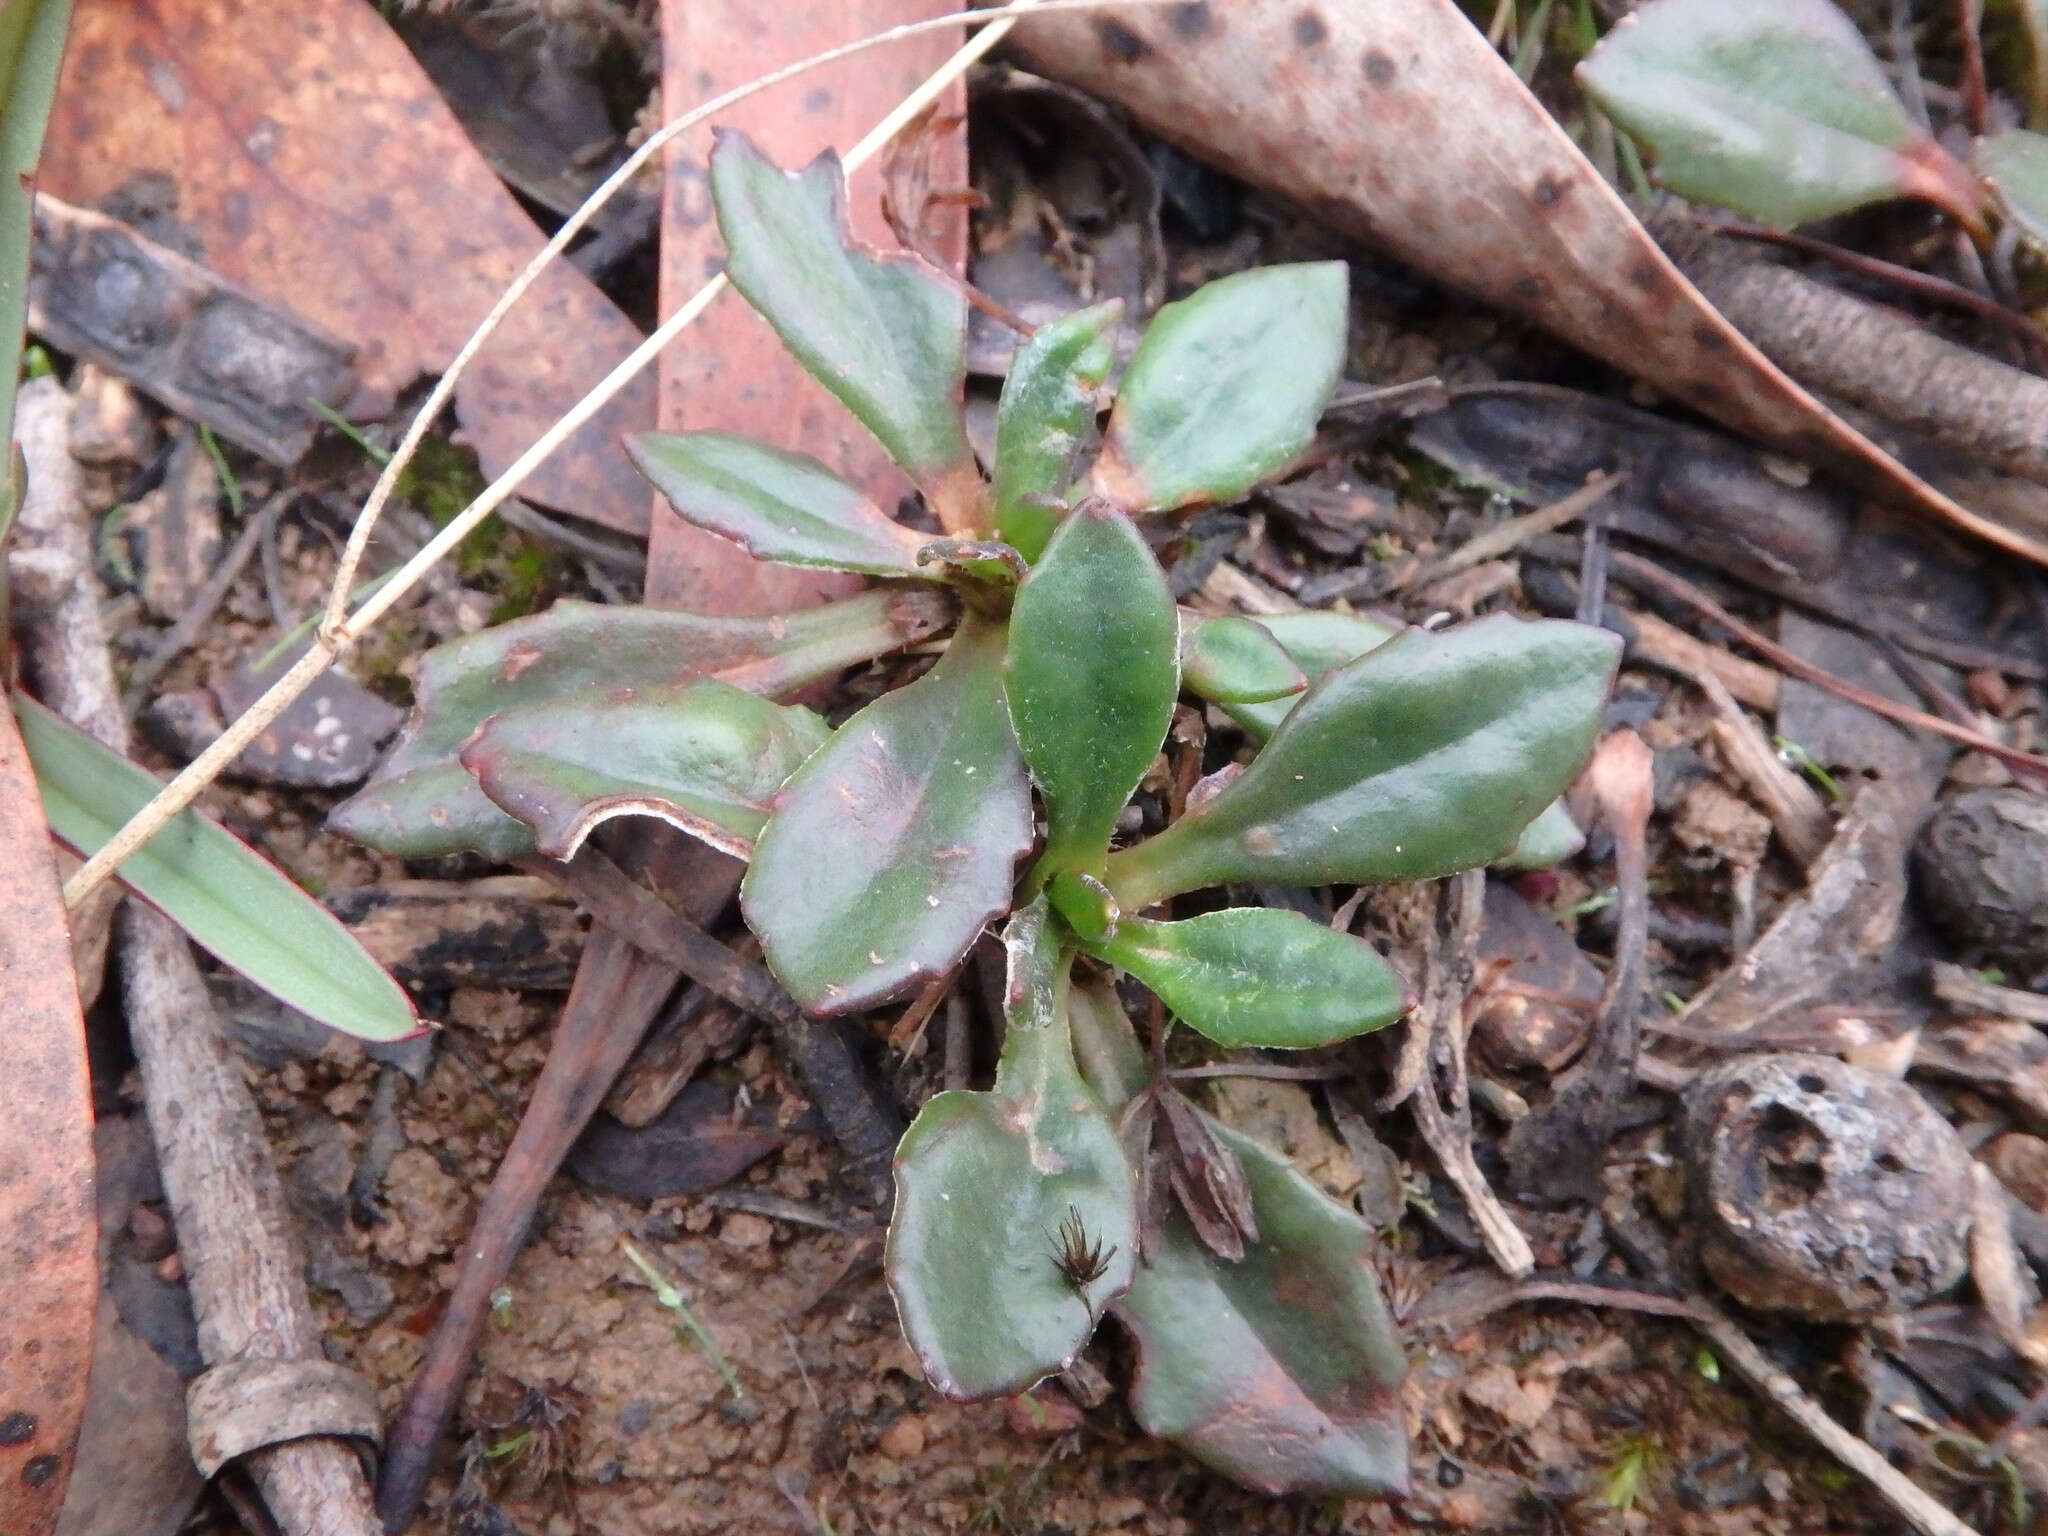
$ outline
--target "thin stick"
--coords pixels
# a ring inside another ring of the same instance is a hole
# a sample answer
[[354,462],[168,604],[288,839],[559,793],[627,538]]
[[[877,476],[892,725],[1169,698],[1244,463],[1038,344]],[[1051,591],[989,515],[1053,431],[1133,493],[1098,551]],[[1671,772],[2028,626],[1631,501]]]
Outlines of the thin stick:
[[1992,756],[2012,768],[2035,773],[2048,773],[2048,757],[2013,748],[1975,729],[1960,726],[1932,714],[1900,704],[1848,682],[1784,649],[1732,614],[1691,583],[1638,556],[1618,551],[1612,556],[1614,568],[1630,582],[1655,588],[1693,608],[1701,617],[1728,632],[1737,642],[1759,653],[1781,671],[1895,723],[1927,731]]
[[1545,507],[1511,519],[1474,536],[1449,555],[1420,568],[1390,590],[1424,586],[1510,552],[1532,538],[1557,531],[1595,507],[1628,478],[1624,473],[1600,473],[1589,479],[1585,485]]
[[[323,626],[311,649],[71,876],[63,891],[67,905],[74,909],[138,848],[196,799],[229,764],[431,569],[508,498],[543,461],[645,368],[674,337],[695,320],[728,285],[722,273],[711,280],[643,342],[344,622]],[[1032,11],[1083,10],[1158,3],[1162,0],[1017,0],[1007,6],[955,13],[904,26],[806,59],[720,97],[689,115],[692,123],[795,75],[885,43],[948,27],[998,17],[950,58],[845,157],[847,167],[858,166],[1000,40],[1019,15]],[[423,432],[438,393],[428,403],[386,471],[399,469]],[[465,363],[488,329],[481,329],[456,361]],[[342,586],[353,569],[345,565],[335,585]],[[495,308],[485,327],[495,324],[503,309]],[[552,242],[537,262],[559,250]]]

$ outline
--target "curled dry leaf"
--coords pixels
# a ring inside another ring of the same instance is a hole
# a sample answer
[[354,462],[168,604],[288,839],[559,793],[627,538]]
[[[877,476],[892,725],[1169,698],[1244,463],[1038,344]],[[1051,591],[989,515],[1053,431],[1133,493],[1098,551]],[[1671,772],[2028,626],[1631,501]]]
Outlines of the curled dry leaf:
[[84,1033],[54,862],[30,765],[6,709],[0,707],[0,980],[6,990],[0,1013],[9,1047],[8,1113],[0,1119],[0,1273],[5,1275],[6,1302],[0,1314],[0,1528],[26,1536],[42,1536],[56,1527],[84,1409],[98,1289],[92,1185],[93,1159]]
[[2038,563],[2048,563],[2048,542],[1964,507],[1892,458],[1770,363],[1696,290],[1452,0],[1376,0],[1370,5],[1307,5],[1295,0],[1204,3],[1033,18],[1013,38],[1035,68],[1124,106],[1150,131],[1300,205],[1451,287],[1529,320],[1728,427],[1811,463],[1825,465],[1866,490],[1944,520]]
[[[356,0],[301,0],[253,9],[219,0],[170,7],[117,0],[80,0],[42,164],[43,187],[68,202],[87,204],[151,184],[169,188],[172,215],[207,267],[358,345],[356,414],[380,416],[416,377],[444,367],[544,238],[470,142],[433,83],[375,9]],[[507,318],[455,392],[457,415],[488,476],[499,473],[639,341],[636,326],[570,265],[556,262]],[[620,433],[654,425],[652,381],[631,384],[526,482],[522,494],[633,533],[647,530],[650,499],[616,446]]]

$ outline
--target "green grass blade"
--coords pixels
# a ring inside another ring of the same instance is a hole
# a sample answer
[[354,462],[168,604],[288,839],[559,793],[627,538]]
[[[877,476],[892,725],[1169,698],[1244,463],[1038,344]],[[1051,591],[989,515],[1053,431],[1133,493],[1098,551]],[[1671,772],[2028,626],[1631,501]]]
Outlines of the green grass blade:
[[[404,991],[368,954],[341,923],[252,849],[209,820],[188,809],[127,860],[118,878],[177,922],[203,948],[282,1001],[326,1025],[359,1038],[384,1042],[413,1034],[422,1028]],[[149,772],[127,761],[32,700],[16,697],[16,712],[52,830],[61,841],[88,856],[110,839],[162,787]]]

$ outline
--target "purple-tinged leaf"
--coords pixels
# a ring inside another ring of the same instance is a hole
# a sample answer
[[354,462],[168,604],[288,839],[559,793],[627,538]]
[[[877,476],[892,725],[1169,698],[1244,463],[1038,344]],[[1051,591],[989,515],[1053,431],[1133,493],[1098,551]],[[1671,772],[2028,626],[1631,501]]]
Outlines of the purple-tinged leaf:
[[1304,1049],[1326,1045],[1392,1023],[1405,1010],[1401,979],[1367,942],[1282,909],[1231,908],[1173,922],[1122,916],[1106,938],[1088,943],[1089,951],[1131,973],[1162,999],[1170,1010],[1197,1031],[1226,1047]]
[[1265,703],[1289,698],[1304,691],[1310,682],[1306,673],[1269,629],[1256,620],[1235,615],[1211,617],[1182,613],[1180,652],[1183,686],[1199,697],[1221,704]]
[[1653,0],[1621,21],[1578,68],[1578,80],[1599,107],[1655,153],[1658,180],[1680,195],[1731,209],[1775,226],[1789,227],[1884,199],[1915,196],[1936,203],[1972,227],[1982,228],[1984,194],[1967,172],[1912,121],[1856,25],[1830,0]]
[[1016,861],[1031,845],[1033,828],[1027,776],[1001,695],[1002,630],[970,617],[932,672],[859,710],[784,786],[756,846],[742,889],[743,909],[774,972],[798,1003],[817,1013],[841,1013],[875,1005],[948,972],[986,924],[1009,907]]
[[519,858],[535,851],[531,831],[491,802],[456,757],[476,728],[495,713],[522,705],[547,703],[595,690],[673,687],[710,675],[764,697],[781,695],[934,635],[950,622],[954,604],[942,591],[912,588],[872,592],[798,613],[770,618],[732,618],[564,600],[545,612],[439,646],[422,657],[413,715],[394,749],[365,787],[330,813],[329,828],[381,851],[409,858],[472,850],[497,859]]
[[1161,747],[1178,691],[1178,620],[1162,570],[1128,517],[1102,501],[1090,500],[1078,507],[1059,527],[1018,594],[1012,612],[1002,679],[1019,744],[1046,804],[1048,831],[1040,869],[1098,874],[1120,813]]
[[1122,314],[1122,300],[1111,300],[1042,326],[1019,348],[1004,384],[997,412],[994,477],[996,532],[1032,562],[1040,556],[1064,512],[1076,456],[1094,431],[1098,392],[1114,362],[1113,334]]
[[710,161],[711,195],[728,252],[727,274],[735,288],[764,316],[802,366],[861,420],[932,501],[946,527],[954,531],[980,525],[985,491],[966,437],[960,397],[965,374],[966,303],[958,290],[915,254],[879,254],[853,238],[845,216],[845,181],[838,159],[829,151],[795,174],[780,171],[741,132],[719,131]]
[[674,434],[649,432],[627,439],[627,449],[637,466],[680,516],[695,525],[736,542],[757,558],[790,565],[844,570],[885,577],[922,575],[916,556],[926,537],[893,521],[864,494],[809,457],[772,448],[748,438],[720,432]]
[[1378,1496],[1408,1491],[1408,1457],[1400,1388],[1407,1367],[1404,1350],[1374,1279],[1372,1231],[1277,1155],[1211,1119],[1218,1140],[1239,1155],[1259,1235],[1235,1264],[1211,1254],[1181,1213],[1170,1214],[1129,1289],[1111,1308],[1137,1340],[1140,1361],[1130,1404],[1140,1424],[1221,1473],[1262,1492]]
[[[1375,1283],[1373,1232],[1275,1154],[1206,1116],[1205,1129],[1238,1158],[1252,1217],[1242,1260],[1228,1263],[1212,1254],[1179,1211],[1147,1235],[1146,1260],[1112,1310],[1137,1339],[1140,1359],[1131,1405],[1141,1424],[1227,1476],[1264,1491],[1373,1496],[1407,1491],[1405,1426],[1399,1394],[1406,1367],[1404,1349]],[[1109,984],[1075,985],[1068,1008],[1074,1055],[1090,1085],[1113,1116],[1145,1085],[1144,1056]]]
[[1529,822],[1567,787],[1589,755],[1618,656],[1618,637],[1590,626],[1497,616],[1441,633],[1411,631],[1327,674],[1300,698],[1270,742],[1234,782],[1151,840],[1110,858],[1106,881],[1124,912],[1135,912],[1173,894],[1244,879],[1289,884],[1372,883],[1430,878],[1507,855]]
[[539,853],[567,861],[598,823],[621,815],[647,815],[663,820],[738,858],[747,858],[779,787],[831,734],[823,719],[808,709],[778,705],[712,679],[679,688],[589,693],[503,711],[486,722],[459,755],[490,800],[534,830]]
[[1071,1363],[1090,1338],[1102,1308],[1131,1283],[1138,1245],[1134,1181],[1113,1124],[1074,1063],[1067,1016],[1068,966],[1042,900],[1015,913],[1004,938],[1009,955],[1004,1054],[991,1092],[943,1092],[928,1102],[899,1145],[896,1161],[897,1199],[887,1244],[886,1272],[907,1337],[934,1386],[950,1397],[965,1399],[1016,1394]]
[[1122,380],[1103,448],[1091,475],[1095,492],[1132,512],[1235,500],[1300,457],[1311,445],[1318,420],[1341,373],[1348,339],[1348,273],[1341,261],[1258,268],[1213,281],[1188,298],[1162,308],[1149,326]]

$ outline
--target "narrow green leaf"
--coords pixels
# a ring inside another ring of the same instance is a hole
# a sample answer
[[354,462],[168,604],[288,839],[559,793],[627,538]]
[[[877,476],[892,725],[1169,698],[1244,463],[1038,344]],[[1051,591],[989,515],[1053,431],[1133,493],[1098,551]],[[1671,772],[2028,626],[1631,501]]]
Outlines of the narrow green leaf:
[[[188,808],[124,862],[117,873],[120,880],[170,917],[206,950],[281,1001],[334,1029],[368,1040],[389,1041],[417,1033],[421,1026],[405,993],[341,924],[276,868],[219,826]],[[59,839],[84,856],[97,851],[162,788],[157,779],[26,697],[16,697],[15,709],[52,830]]]
[[981,621],[968,620],[933,671],[860,710],[783,786],[742,885],[743,910],[774,972],[800,1005],[820,1013],[840,1013],[872,1006],[943,974],[964,954],[984,925],[1009,907],[1015,863],[1033,841],[1028,781],[1001,694],[1002,631]]
[[979,477],[965,433],[960,397],[965,371],[965,303],[960,293],[916,255],[878,253],[855,241],[846,222],[844,177],[836,156],[826,152],[797,174],[780,171],[741,132],[720,130],[709,162],[712,197],[728,252],[727,273],[735,288],[766,318],[795,357],[869,429],[926,494],[939,503],[979,495]]
[[1266,747],[1230,786],[1154,838],[1111,858],[1106,880],[1125,913],[1181,892],[1244,879],[1293,884],[1368,883],[1429,878],[1498,859],[1512,848],[1523,828],[1572,781],[1589,753],[1620,648],[1617,637],[1588,625],[1497,616],[1439,634],[1412,630],[1326,675],[1304,695]]
[[1097,393],[1114,363],[1113,333],[1123,311],[1122,300],[1110,300],[1040,327],[1018,351],[1005,381],[997,413],[994,477],[996,532],[1032,562],[1039,557],[1060,519],[1076,456],[1094,429]]
[[1342,262],[1257,268],[1211,282],[1190,297],[1161,309],[1149,327],[1123,379],[1093,480],[1095,491],[1133,512],[1233,500],[1300,457],[1311,444],[1318,419],[1342,371],[1348,336],[1348,273]]
[[1585,846],[1586,836],[1571,817],[1562,800],[1554,800],[1523,829],[1510,853],[1496,863],[1501,867],[1518,870],[1542,869],[1562,862],[1578,853]]
[[69,0],[6,0],[0,7],[0,445],[10,444],[26,315],[36,169],[57,84],[72,7]]
[[1361,1497],[1405,1494],[1408,1487],[1408,1456],[1400,1387],[1406,1371],[1405,1351],[1374,1279],[1375,1237],[1354,1213],[1332,1201],[1281,1157],[1213,1120],[1212,1129],[1242,1162],[1259,1234],[1238,1263],[1225,1263],[1203,1246],[1178,1210],[1170,1214],[1128,1291],[1111,1308],[1138,1341],[1139,1364],[1130,1404],[1140,1424],[1231,1479],[1269,1494],[1313,1493]]
[[831,734],[824,720],[808,709],[774,704],[712,679],[679,688],[584,694],[504,711],[489,719],[459,755],[489,799],[535,831],[539,852],[566,861],[598,824],[619,815],[649,815],[663,820],[740,859],[748,856],[777,789]]
[[385,852],[409,858],[472,850],[494,859],[520,858],[535,851],[531,831],[490,801],[456,756],[478,726],[501,710],[562,700],[593,690],[673,687],[711,674],[751,693],[778,696],[933,635],[951,618],[951,603],[942,592],[911,589],[873,592],[773,619],[731,618],[563,600],[549,610],[437,647],[422,657],[413,715],[396,746],[365,787],[330,813],[329,829]]
[[1207,617],[1183,613],[1179,640],[1183,685],[1199,697],[1222,704],[1265,703],[1289,698],[1307,689],[1309,676],[1268,629],[1258,621],[1234,615]]
[[1123,916],[1108,937],[1088,948],[1136,977],[1192,1028],[1226,1047],[1303,1049],[1326,1045],[1392,1023],[1405,1007],[1401,980],[1369,943],[1287,910],[1236,907],[1172,923]]
[[1117,819],[1164,740],[1178,688],[1178,617],[1162,571],[1130,519],[1105,503],[1089,500],[1064,520],[1015,599],[1003,681],[1019,744],[1046,803],[1048,831],[1041,869],[1099,873]]
[[646,477],[685,520],[738,543],[756,557],[785,564],[845,570],[880,576],[922,576],[916,556],[926,537],[893,521],[862,493],[807,456],[781,451],[741,436],[716,432],[677,434],[647,432],[627,438],[626,450]]
[[2048,137],[2024,130],[2013,130],[1978,141],[1974,153],[1975,163],[2014,229],[2038,252],[2048,252]]
[[1911,120],[1855,24],[1830,0],[1653,0],[1619,23],[1576,71],[1582,87],[1617,124],[1656,152],[1658,180],[1683,196],[1726,207],[1775,226],[1788,227],[1900,195],[1930,199],[1973,226],[1981,225],[1983,197],[1967,173]]
[[932,1383],[949,1397],[964,1399],[1016,1394],[1071,1364],[1091,1335],[1102,1307],[1131,1284],[1138,1244],[1134,1179],[1110,1118],[1075,1066],[1067,1016],[1068,968],[1041,900],[1013,916],[1005,940],[1009,955],[1004,1054],[992,1092],[943,1092],[928,1102],[899,1145],[895,1166],[897,1198],[887,1243],[886,1270],[905,1332]]
[[[1399,631],[1395,627],[1361,616],[1322,610],[1310,610],[1262,616],[1258,621],[1276,640],[1313,683],[1327,672],[1379,646]],[[1262,703],[1223,703],[1223,710],[1257,741],[1267,741],[1303,695],[1297,693]]]

